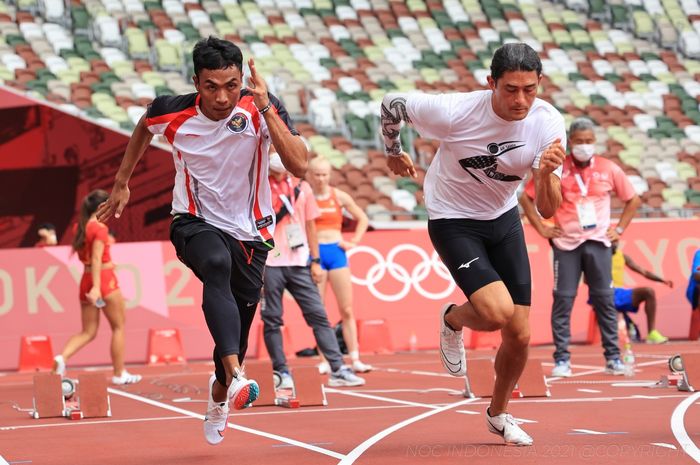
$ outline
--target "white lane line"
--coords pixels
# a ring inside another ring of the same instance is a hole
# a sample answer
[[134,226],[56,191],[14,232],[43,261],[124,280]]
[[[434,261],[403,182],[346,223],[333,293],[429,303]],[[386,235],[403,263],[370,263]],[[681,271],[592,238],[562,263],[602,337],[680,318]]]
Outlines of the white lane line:
[[671,429],[676,439],[681,446],[685,453],[697,462],[700,463],[700,449],[693,443],[686,430],[684,424],[684,417],[687,410],[694,402],[700,398],[700,392],[696,392],[685,399],[675,408],[671,417]]
[[439,388],[421,389],[415,388],[413,389],[406,388],[402,389],[379,389],[375,390],[367,389],[355,389],[351,392],[368,393],[372,394],[383,393],[414,393],[423,394],[433,392],[446,392],[452,394],[462,394],[462,391],[448,388]]
[[676,446],[671,444],[665,443],[650,443],[651,445],[659,447],[668,448],[673,450],[677,450]]
[[582,388],[581,389],[577,389],[577,391],[585,393],[600,393],[603,391],[599,390]]
[[633,395],[630,397],[640,399],[645,399],[654,400],[659,399],[659,396],[638,395],[637,395]]
[[336,393],[349,396],[362,398],[380,401],[385,402],[394,403],[421,408],[436,409],[441,407],[435,405],[408,401],[386,397],[367,394],[352,391],[340,390],[329,388],[325,388],[326,392]]
[[640,382],[623,382],[613,383],[612,382],[611,387],[650,387],[654,386],[658,383],[656,382],[638,381]]
[[[339,459],[343,459],[345,455],[300,441],[270,433],[230,423],[228,423],[228,427],[237,430],[292,445]],[[167,410],[194,418],[204,420],[204,415],[193,412],[164,403],[123,391],[111,388],[107,390],[112,394],[124,397]]]
[[537,423],[539,422],[535,420],[526,419],[522,418],[518,418],[514,417],[514,419],[518,422],[526,424],[530,424]]
[[603,432],[585,429],[573,429],[572,431],[579,433],[593,435],[605,435],[608,433]]
[[0,465],[9,465],[7,461],[1,456],[0,457]]
[[192,418],[188,416],[171,416],[169,417],[134,418],[132,419],[110,420],[102,420],[92,421],[84,420],[69,422],[46,424],[23,425],[0,427],[0,431],[6,431],[26,429],[47,428],[61,427],[82,426],[101,424],[130,423],[139,422],[161,421],[180,420],[191,420]]
[[[594,374],[604,373],[606,368],[601,368],[575,373],[568,377],[565,378],[561,377],[554,377],[546,378],[546,382],[561,380],[566,380],[570,378],[574,378]],[[636,364],[637,367],[643,367],[656,365],[668,363],[667,359],[663,360],[658,360]]]
[[456,413],[471,415],[478,415],[481,413],[479,412],[478,412],[470,410],[456,410]]
[[391,434],[411,424],[432,416],[475,401],[480,398],[467,399],[456,402],[443,407],[433,409],[393,425],[377,433],[357,446],[344,457],[337,465],[348,465],[352,464],[365,452],[374,445]]

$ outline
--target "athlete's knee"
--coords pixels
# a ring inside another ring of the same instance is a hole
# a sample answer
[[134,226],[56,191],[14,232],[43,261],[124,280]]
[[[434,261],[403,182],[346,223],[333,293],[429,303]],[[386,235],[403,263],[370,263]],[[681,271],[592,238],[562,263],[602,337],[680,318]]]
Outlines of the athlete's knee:
[[642,300],[652,300],[656,298],[654,289],[648,287],[641,287],[643,288],[638,288],[638,291],[640,296]]
[[509,332],[503,333],[503,340],[508,342],[510,346],[516,348],[523,349],[528,347],[530,342],[530,333],[529,329],[524,329],[514,333]]
[[204,275],[205,279],[209,277],[226,276],[230,273],[231,265],[231,259],[229,255],[222,253],[212,253],[201,259],[201,273]]
[[511,303],[510,305],[504,302],[495,302],[491,303],[482,303],[475,308],[481,317],[483,322],[489,331],[499,330],[505,327],[512,318],[514,313],[514,307]]

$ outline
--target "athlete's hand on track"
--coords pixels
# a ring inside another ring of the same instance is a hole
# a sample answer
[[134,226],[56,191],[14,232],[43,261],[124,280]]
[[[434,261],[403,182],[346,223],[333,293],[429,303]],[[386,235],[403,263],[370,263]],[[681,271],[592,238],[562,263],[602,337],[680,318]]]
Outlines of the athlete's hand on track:
[[562,145],[560,139],[556,139],[552,144],[545,149],[540,158],[539,170],[542,175],[547,175],[555,171],[558,167],[562,165],[566,157],[566,153]]
[[270,103],[266,84],[263,78],[257,73],[253,58],[249,58],[248,64],[250,69],[250,75],[247,88],[253,95],[254,103],[259,110],[264,108]]
[[387,164],[390,170],[395,174],[399,176],[406,177],[410,177],[417,178],[417,173],[411,158],[407,153],[402,151],[399,156],[395,156],[387,155]]
[[120,217],[122,212],[129,200],[130,195],[130,191],[127,185],[122,186],[115,184],[108,199],[99,206],[96,212],[97,219],[101,222],[106,222],[113,214],[116,219]]

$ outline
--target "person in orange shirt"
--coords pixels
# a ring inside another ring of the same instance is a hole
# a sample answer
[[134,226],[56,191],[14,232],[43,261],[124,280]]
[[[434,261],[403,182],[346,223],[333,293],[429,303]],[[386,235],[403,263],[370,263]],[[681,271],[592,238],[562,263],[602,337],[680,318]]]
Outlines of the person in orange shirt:
[[[617,328],[617,313],[614,305],[612,279],[612,244],[618,241],[633,218],[641,202],[632,185],[621,168],[613,162],[603,157],[596,156],[595,145],[596,140],[592,121],[586,118],[578,118],[572,122],[569,131],[569,144],[572,153],[564,161],[561,181],[562,203],[554,214],[555,226],[545,226],[535,211],[533,200],[535,196],[534,182],[528,183],[520,201],[528,220],[543,237],[550,239],[554,256],[553,267],[554,271],[553,302],[551,319],[553,338],[555,344],[553,376],[572,376],[569,349],[571,312],[582,272],[588,284],[591,300],[597,317],[606,361],[605,372],[614,375],[624,375],[624,365],[620,358]],[[610,209],[611,193],[615,193],[625,204],[623,211],[616,225],[611,224]]]
[[[320,214],[315,221],[320,253],[321,266],[323,273],[318,285],[322,300],[325,301],[325,293],[329,282],[335,296],[342,321],[342,331],[352,362],[352,367],[355,372],[369,372],[373,367],[360,361],[356,322],[352,306],[352,284],[346,251],[358,245],[368,226],[368,217],[356,203],[349,194],[330,185],[331,166],[327,159],[318,156],[310,161],[307,178],[312,188]],[[342,235],[343,208],[347,210],[357,222],[353,237],[347,242]],[[325,361],[321,366],[321,371],[329,371],[330,367]]]
[[102,190],[94,190],[83,201],[72,247],[85,267],[80,283],[79,299],[81,304],[82,328],[81,332],[72,336],[65,345],[61,353],[54,358],[54,372],[64,376],[66,368],[66,361],[96,337],[100,319],[100,310],[103,310],[112,330],[111,353],[113,372],[112,383],[119,385],[135,383],[141,380],[141,376],[129,373],[124,367],[125,323],[125,300],[119,288],[110,253],[110,241],[108,227],[96,219],[96,211],[99,205],[107,200],[109,194]]

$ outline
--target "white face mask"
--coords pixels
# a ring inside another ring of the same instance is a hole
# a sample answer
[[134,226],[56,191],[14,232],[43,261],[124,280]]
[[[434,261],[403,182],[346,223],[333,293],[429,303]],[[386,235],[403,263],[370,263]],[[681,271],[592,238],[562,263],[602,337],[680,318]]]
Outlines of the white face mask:
[[572,146],[572,154],[576,160],[583,163],[588,162],[592,158],[595,153],[595,144],[580,144]]
[[279,155],[279,154],[275,153],[270,155],[269,164],[269,168],[273,171],[278,173],[282,173],[286,171],[286,169],[283,164]]

